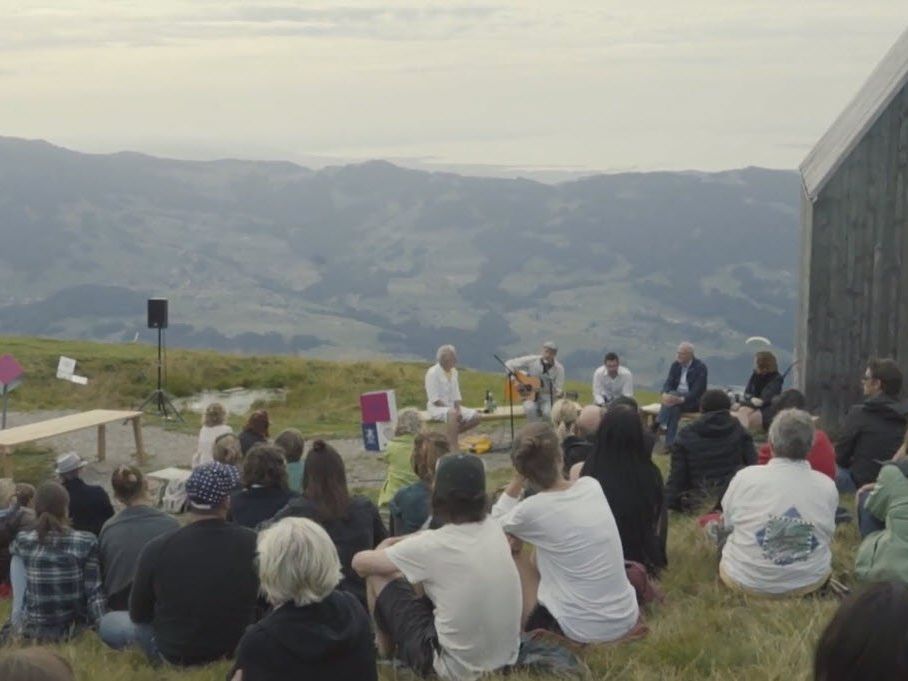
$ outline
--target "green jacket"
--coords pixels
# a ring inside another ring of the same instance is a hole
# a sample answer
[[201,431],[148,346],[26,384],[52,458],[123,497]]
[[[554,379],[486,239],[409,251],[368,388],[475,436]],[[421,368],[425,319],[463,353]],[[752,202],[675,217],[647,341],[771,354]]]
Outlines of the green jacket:
[[877,479],[877,486],[867,499],[866,509],[879,519],[885,521],[885,529],[868,535],[860,545],[856,559],[856,576],[863,581],[874,581],[896,579],[908,583],[908,476],[908,461],[899,463],[883,465]]
[[390,440],[382,458],[388,463],[387,476],[379,495],[378,503],[380,507],[386,506],[394,496],[398,490],[419,480],[412,468],[411,457],[415,439],[414,435],[397,436]]

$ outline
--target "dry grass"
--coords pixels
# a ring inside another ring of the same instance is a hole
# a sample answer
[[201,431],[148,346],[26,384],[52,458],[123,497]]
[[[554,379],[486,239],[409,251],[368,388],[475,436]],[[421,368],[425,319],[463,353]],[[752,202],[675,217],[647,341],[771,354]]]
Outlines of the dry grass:
[[[596,678],[682,681],[744,679],[751,681],[808,679],[813,645],[837,605],[833,599],[808,599],[787,602],[760,601],[731,593],[716,582],[716,553],[700,532],[694,519],[675,515],[670,520],[669,547],[670,567],[663,580],[668,602],[649,613],[650,635],[643,641],[592,651],[585,656]],[[171,352],[171,390],[185,395],[208,387],[286,387],[290,392],[287,404],[271,409],[278,427],[293,425],[309,433],[352,432],[358,419],[356,395],[370,389],[394,387],[401,405],[421,403],[424,365],[376,363],[339,364],[284,357],[242,357],[203,352]],[[151,389],[151,353],[148,347],[0,338],[0,354],[11,351],[29,370],[28,381],[14,395],[14,408],[55,408],[130,405]],[[79,679],[113,681],[222,681],[230,666],[227,662],[192,670],[151,670],[138,652],[118,653],[105,649],[93,633],[88,633],[57,649],[73,663]],[[853,524],[839,528],[834,548],[835,577],[850,584],[857,537]],[[53,376],[59,353],[79,358],[80,370],[94,379],[83,389],[57,381]],[[461,376],[467,402],[478,403],[485,389],[501,385],[498,376],[466,371]],[[44,457],[37,451],[26,457],[39,476]],[[490,476],[490,490],[505,482],[506,470]],[[0,604],[0,617],[6,618],[9,603]],[[382,679],[390,680],[394,674],[382,669]],[[492,678],[523,679],[526,674]],[[586,385],[574,386],[586,396]]]

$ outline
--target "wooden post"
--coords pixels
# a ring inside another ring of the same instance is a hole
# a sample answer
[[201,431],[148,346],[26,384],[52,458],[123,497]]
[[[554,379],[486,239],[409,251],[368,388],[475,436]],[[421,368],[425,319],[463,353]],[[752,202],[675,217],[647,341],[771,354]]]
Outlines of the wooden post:
[[134,434],[138,464],[143,466],[145,463],[145,454],[142,435],[141,424],[141,416],[137,416],[132,419],[132,423]]
[[11,456],[11,448],[4,446],[0,446],[0,457],[2,457],[2,476],[8,478],[13,478],[13,468]]
[[98,437],[97,451],[98,461],[102,462],[106,460],[106,425],[102,424],[97,427]]

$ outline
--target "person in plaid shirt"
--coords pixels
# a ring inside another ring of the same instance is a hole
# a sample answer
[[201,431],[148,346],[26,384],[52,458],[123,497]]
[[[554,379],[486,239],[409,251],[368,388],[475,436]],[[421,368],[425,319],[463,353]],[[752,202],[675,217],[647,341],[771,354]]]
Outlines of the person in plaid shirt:
[[[47,641],[67,638],[85,625],[94,625],[105,612],[105,601],[102,587],[97,538],[89,532],[72,530],[68,525],[69,496],[64,487],[56,482],[45,482],[37,490],[35,504],[37,519],[33,530],[20,532],[11,544],[14,602],[12,618],[13,633],[25,638]],[[24,585],[24,599],[19,592]]]

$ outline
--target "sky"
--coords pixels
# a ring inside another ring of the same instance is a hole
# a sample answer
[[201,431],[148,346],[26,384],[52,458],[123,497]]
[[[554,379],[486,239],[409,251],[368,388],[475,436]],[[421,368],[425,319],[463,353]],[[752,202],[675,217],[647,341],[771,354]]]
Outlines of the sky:
[[233,2],[229,0],[68,0],[53,2],[0,0],[0,135],[43,139],[86,152],[132,150],[183,158],[287,159],[308,163],[379,158],[432,163],[598,171],[677,169],[717,170],[751,165],[795,169],[908,24],[908,4],[901,0],[494,0],[485,2],[386,0],[351,2]]

